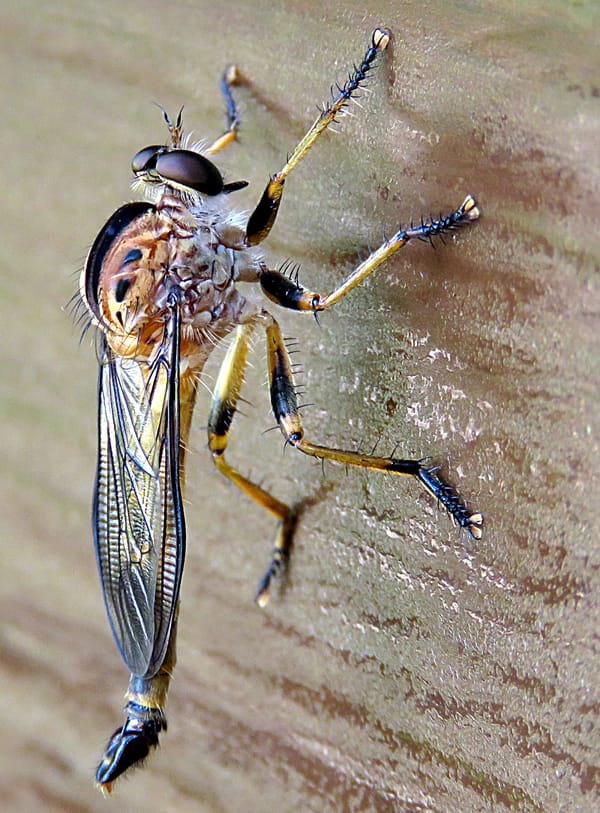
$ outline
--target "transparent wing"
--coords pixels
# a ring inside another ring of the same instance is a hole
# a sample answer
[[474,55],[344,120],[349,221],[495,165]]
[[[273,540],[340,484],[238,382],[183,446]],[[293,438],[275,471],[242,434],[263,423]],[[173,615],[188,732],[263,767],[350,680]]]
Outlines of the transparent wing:
[[162,345],[155,361],[150,364],[120,357],[105,344],[99,379],[99,450],[93,514],[94,539],[107,612],[115,639],[126,664],[133,674],[150,677],[157,672],[163,661],[177,605],[185,548],[185,529],[179,481],[179,340],[178,312],[174,314],[166,327]]

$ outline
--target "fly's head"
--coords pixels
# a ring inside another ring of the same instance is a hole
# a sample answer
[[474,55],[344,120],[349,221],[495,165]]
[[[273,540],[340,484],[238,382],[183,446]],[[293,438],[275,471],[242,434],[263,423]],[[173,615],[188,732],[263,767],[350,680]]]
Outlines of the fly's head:
[[155,200],[165,191],[176,191],[185,199],[197,200],[203,197],[213,198],[221,194],[235,191],[247,185],[244,181],[235,182],[226,184],[218,167],[197,149],[187,148],[188,140],[183,133],[182,108],[173,124],[165,109],[161,109],[171,137],[171,145],[150,145],[138,151],[132,160],[132,170],[135,177],[133,187],[141,187],[149,199]]

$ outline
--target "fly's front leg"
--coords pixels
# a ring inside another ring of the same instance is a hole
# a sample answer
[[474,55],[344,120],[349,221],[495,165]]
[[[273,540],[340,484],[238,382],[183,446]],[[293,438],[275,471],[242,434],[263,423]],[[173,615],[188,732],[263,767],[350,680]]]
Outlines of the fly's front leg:
[[287,442],[309,456],[382,472],[413,477],[442,505],[457,524],[464,528],[477,540],[482,536],[483,518],[481,514],[471,512],[456,490],[437,475],[434,469],[423,466],[421,460],[411,460],[369,455],[322,446],[305,439],[303,426],[299,414],[290,359],[278,324],[270,314],[263,312],[263,318],[266,323],[267,347],[271,403],[275,417]]
[[103,794],[110,794],[114,783],[129,768],[144,761],[152,749],[158,746],[160,732],[167,729],[167,721],[164,711],[171,679],[176,663],[177,618],[172,625],[166,656],[158,672],[153,677],[142,677],[132,674],[126,696],[127,702],[125,708],[127,716],[125,723],[114,732],[108,743],[96,773],[96,782]]
[[221,89],[226,105],[226,130],[218,139],[205,150],[205,155],[213,155],[217,153],[237,139],[237,135],[240,124],[240,117],[231,88],[234,86],[239,86],[245,82],[241,74],[235,65],[228,65],[224,71],[221,80]]
[[244,476],[228,463],[225,456],[230,430],[239,399],[254,324],[248,323],[237,327],[233,339],[219,372],[213,395],[208,425],[208,442],[214,463],[222,473],[245,493],[275,516],[279,522],[278,531],[270,565],[260,583],[255,600],[262,608],[269,600],[271,579],[276,575],[287,559],[295,522],[295,513],[288,505],[278,500],[265,490]]
[[285,180],[289,174],[305,156],[325,130],[335,121],[337,116],[364,83],[368,73],[372,68],[377,55],[386,49],[390,39],[389,32],[378,27],[372,34],[371,44],[365,53],[360,65],[356,66],[343,86],[337,86],[338,92],[324,108],[292,153],[282,168],[269,180],[262,197],[248,221],[246,232],[246,241],[248,245],[256,245],[266,238],[274,224],[282,197]]
[[278,304],[289,309],[317,312],[321,311],[335,304],[361,283],[385,261],[411,240],[416,239],[429,241],[475,220],[479,217],[480,211],[473,197],[469,194],[459,208],[438,220],[433,220],[405,229],[401,229],[390,239],[386,241],[357,267],[344,282],[328,294],[324,295],[307,290],[280,272],[266,270],[261,273],[260,283],[266,295]]

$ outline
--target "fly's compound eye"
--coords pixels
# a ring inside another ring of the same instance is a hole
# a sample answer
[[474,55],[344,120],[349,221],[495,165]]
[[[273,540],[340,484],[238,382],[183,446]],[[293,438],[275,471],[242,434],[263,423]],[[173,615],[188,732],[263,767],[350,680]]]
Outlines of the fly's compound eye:
[[157,154],[156,159],[155,171],[168,182],[171,181],[177,185],[189,188],[203,195],[212,196],[220,194],[223,190],[223,177],[215,165],[205,157],[195,152],[188,150],[173,150]]
[[214,164],[202,155],[190,150],[170,149],[164,146],[152,145],[139,151],[132,160],[132,169],[135,175],[142,176],[148,181],[171,183],[176,186],[191,189],[203,195],[210,196],[218,195],[225,190],[222,175]]
[[158,157],[161,153],[166,151],[168,149],[163,145],[152,145],[146,147],[138,152],[132,160],[132,172],[137,175],[145,172],[149,172],[155,170]]

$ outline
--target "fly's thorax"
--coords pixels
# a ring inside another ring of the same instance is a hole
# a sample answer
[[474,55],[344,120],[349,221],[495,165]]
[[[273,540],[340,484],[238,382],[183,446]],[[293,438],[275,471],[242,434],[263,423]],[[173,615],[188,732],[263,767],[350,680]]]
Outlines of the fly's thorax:
[[162,338],[168,314],[168,297],[173,288],[178,290],[182,331],[182,356],[195,352],[191,345],[211,342],[227,333],[238,321],[244,302],[235,285],[241,269],[247,274],[246,267],[253,257],[248,258],[245,251],[229,247],[221,241],[215,222],[214,213],[189,211],[175,195],[168,195],[161,203],[136,217],[120,231],[103,252],[99,270],[96,299],[98,314],[94,314],[112,349],[122,357],[149,358]]

